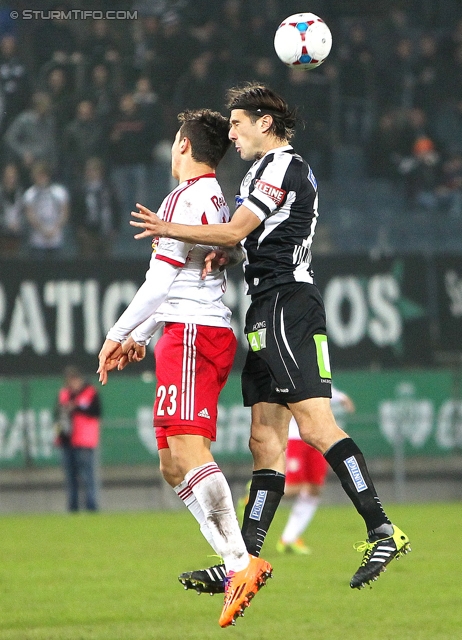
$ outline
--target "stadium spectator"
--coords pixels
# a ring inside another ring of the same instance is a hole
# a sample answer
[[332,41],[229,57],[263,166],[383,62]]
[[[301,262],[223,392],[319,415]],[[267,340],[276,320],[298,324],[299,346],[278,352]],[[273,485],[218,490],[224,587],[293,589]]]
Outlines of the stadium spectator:
[[129,21],[118,21],[117,26],[113,20],[95,20],[92,25],[92,32],[83,47],[84,58],[87,62],[87,68],[91,69],[100,64],[105,65],[109,70],[112,84],[116,92],[120,94],[131,84],[135,72],[132,65],[133,55],[133,37],[129,27]]
[[[265,56],[256,54],[249,59],[248,70],[249,77],[259,78],[259,81],[263,82],[271,86],[277,86],[283,81],[286,71],[279,63],[277,59],[273,56]],[[223,95],[225,92],[223,89]]]
[[268,33],[271,33],[277,20],[276,16],[273,16],[256,2],[244,4],[246,15],[242,18],[248,26],[249,30],[252,34],[251,47],[248,53],[251,61],[254,56],[270,58],[273,58],[274,52],[273,38],[268,38]]
[[64,170],[67,184],[73,189],[82,178],[84,166],[87,160],[93,156],[104,155],[107,148],[107,141],[104,126],[100,119],[96,117],[94,104],[89,100],[85,99],[80,101],[77,105],[75,118],[65,127],[62,143]]
[[65,128],[73,116],[75,105],[75,100],[72,88],[70,85],[66,69],[60,66],[57,66],[50,70],[47,76],[45,90],[50,97],[52,112],[54,116],[56,125],[56,133],[59,145]]
[[145,110],[148,117],[157,118],[155,110],[159,108],[159,95],[154,91],[150,77],[147,75],[140,75],[136,81],[133,95],[135,103]]
[[428,117],[426,113],[422,108],[414,107],[404,112],[405,118],[404,124],[407,131],[405,134],[411,143],[411,149],[415,141],[423,137],[432,137],[431,132],[431,125]]
[[408,36],[400,39],[394,48],[394,54],[391,60],[388,60],[381,68],[378,83],[379,100],[382,107],[389,108],[399,108],[410,109],[414,104],[415,74],[415,44],[411,38]]
[[418,56],[415,67],[414,105],[423,109],[428,117],[433,117],[437,110],[442,95],[444,94],[447,77],[452,75],[452,71],[446,68],[445,59],[440,50],[438,40],[435,35],[427,33],[423,33],[418,42]]
[[92,101],[95,106],[95,115],[102,121],[110,119],[117,109],[118,92],[115,88],[115,84],[112,77],[112,73],[106,64],[96,64],[90,71],[87,85],[82,92],[80,99],[87,99]]
[[187,70],[179,78],[173,94],[172,101],[175,111],[180,111],[184,109],[196,109],[205,104],[209,106],[212,110],[220,110],[223,102],[223,96],[220,90],[220,83],[213,80],[214,76],[213,71],[213,55],[209,50],[192,59]]
[[133,97],[149,125],[152,132],[152,162],[148,165],[147,196],[150,202],[160,203],[170,189],[171,176],[170,169],[170,148],[169,133],[173,126],[171,122],[172,112],[165,109],[165,104],[160,99],[157,92],[153,90],[150,78],[142,74],[136,81]]
[[162,48],[161,29],[160,20],[158,16],[154,15],[143,15],[134,23],[133,40],[133,57],[132,61],[133,69],[139,74],[144,74],[153,79],[154,84],[158,79]]
[[367,40],[365,28],[359,23],[354,23],[348,31],[347,36],[339,47],[338,58],[337,62],[340,99],[340,111],[342,119],[340,127],[342,134],[342,141],[347,144],[360,145],[366,143],[372,127],[373,105],[375,94],[374,77],[375,79],[373,53]]
[[36,75],[41,73],[44,65],[50,62],[61,64],[67,64],[72,60],[72,56],[78,52],[77,37],[73,30],[71,20],[67,20],[62,16],[69,11],[69,7],[63,3],[57,3],[50,7],[50,11],[59,12],[64,12],[61,14],[54,13],[52,19],[34,20],[34,29],[32,33],[33,61],[34,66],[33,71]]
[[412,13],[407,11],[397,3],[394,3],[390,10],[385,12],[384,19],[379,22],[372,30],[374,38],[374,45],[376,53],[376,59],[386,66],[392,66],[393,64],[395,45],[404,38],[410,38],[411,41],[416,42],[420,32],[420,27],[414,19]]
[[82,178],[76,182],[76,188],[72,196],[72,217],[76,230],[79,257],[88,258],[107,257],[111,255],[114,242],[119,224],[119,205],[112,187],[105,174],[105,168],[102,159],[94,156],[86,160]]
[[122,215],[128,216],[136,203],[146,198],[148,187],[147,183],[153,163],[152,156],[155,143],[155,123],[151,122],[141,107],[136,104],[132,93],[126,93],[119,99],[119,109],[113,121],[109,136],[109,154],[111,177],[122,208]]
[[224,0],[222,3],[222,9],[221,18],[219,22],[219,29],[218,40],[220,44],[219,60],[223,70],[220,74],[227,86],[238,83],[247,79],[248,64],[252,53],[255,55],[257,50],[252,48],[250,44],[251,40],[242,38],[242,28],[246,21],[243,3],[238,0]]
[[441,181],[436,191],[441,209],[447,212],[452,219],[462,220],[462,154],[458,154],[454,153],[445,159],[442,165],[441,172]]
[[219,24],[219,20],[217,16],[216,10],[210,11],[210,2],[202,17],[195,14],[196,6],[194,2],[194,12],[191,17],[193,18],[190,31],[194,39],[198,44],[198,50],[210,52],[215,59],[218,60],[220,51]]
[[20,113],[11,123],[5,134],[5,140],[7,147],[6,152],[11,154],[14,160],[18,161],[22,174],[28,175],[33,163],[37,161],[46,161],[52,170],[56,167],[58,158],[58,151],[56,131],[56,122],[52,110],[52,105],[49,93],[38,91],[32,94],[32,103],[31,108]]
[[69,216],[69,196],[66,188],[51,181],[52,173],[46,162],[40,161],[33,164],[31,172],[33,183],[24,195],[25,212],[29,227],[28,251],[31,258],[51,258],[62,255],[65,247],[65,239],[64,232]]
[[398,170],[404,178],[405,186],[405,192],[407,197],[408,203],[411,208],[421,208],[424,210],[435,210],[438,205],[437,188],[440,183],[440,179],[441,159],[433,141],[429,137],[424,136],[417,138],[413,146],[411,156],[403,158],[398,166]]
[[[161,62],[158,68],[159,74],[156,84],[162,97],[170,106],[178,80],[184,71],[185,61],[193,60],[201,51],[200,46],[191,34],[188,25],[184,24],[179,14],[175,11],[168,11],[163,16],[161,20]],[[177,45],[181,42],[180,46]]]
[[0,94],[1,98],[0,127],[0,132],[4,132],[15,117],[27,107],[30,95],[29,74],[24,62],[18,54],[17,49],[17,38],[12,34],[7,33],[0,38]]
[[23,201],[23,190],[20,180],[19,172],[16,164],[12,163],[7,163],[3,169],[0,186],[0,257],[7,258],[17,257],[20,251],[25,229]]
[[121,43],[116,34],[113,28],[110,20],[104,20],[99,19],[93,20],[89,23],[89,28],[81,46],[81,50],[86,64],[90,69],[99,64],[108,65],[115,68],[121,60]]
[[142,74],[136,81],[133,93],[133,100],[146,120],[150,128],[153,143],[155,144],[161,140],[167,138],[168,132],[165,128],[164,106],[161,102],[158,94],[153,88],[150,78]]
[[[55,422],[57,434],[56,444],[61,448],[63,470],[65,475],[67,496],[67,507],[69,512],[77,512],[83,506],[89,511],[97,511],[99,507],[99,488],[97,464],[97,452],[99,443],[101,410],[100,398],[94,385],[88,382],[78,367],[68,365],[64,372],[64,386],[59,390],[55,413]],[[80,496],[83,488],[84,495],[83,505]]]
[[402,109],[393,108],[382,114],[370,137],[369,143],[366,148],[367,165],[369,176],[376,178],[383,178],[395,183],[401,180],[398,167],[402,159],[409,155],[414,139],[414,132],[410,131],[408,124],[407,115]]

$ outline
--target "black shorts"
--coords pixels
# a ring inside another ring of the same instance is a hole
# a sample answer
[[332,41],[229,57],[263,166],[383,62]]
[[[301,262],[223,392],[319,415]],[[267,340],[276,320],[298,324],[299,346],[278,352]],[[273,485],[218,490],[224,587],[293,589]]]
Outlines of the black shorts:
[[271,402],[285,405],[314,397],[331,397],[331,376],[327,342],[325,312],[322,299],[316,286],[308,283],[294,283],[270,290],[254,298],[247,312],[245,332],[249,343],[249,350],[242,374],[242,391],[245,406],[251,406],[259,402]]

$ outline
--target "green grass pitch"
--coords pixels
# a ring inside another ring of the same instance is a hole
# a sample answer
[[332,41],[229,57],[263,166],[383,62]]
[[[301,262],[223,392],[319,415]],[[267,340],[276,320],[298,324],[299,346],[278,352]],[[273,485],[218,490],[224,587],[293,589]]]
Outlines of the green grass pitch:
[[308,557],[280,556],[273,550],[287,514],[287,507],[279,510],[265,544],[263,556],[274,565],[274,577],[256,597],[244,618],[238,619],[235,627],[220,629],[218,622],[223,598],[183,591],[176,577],[183,570],[203,567],[215,562],[192,517],[187,511],[163,512],[4,516],[0,520],[0,640],[210,640],[227,637],[242,640],[403,640],[462,640],[462,557],[460,541],[461,505],[454,504],[390,505],[388,513],[411,538],[412,553],[392,563],[371,589],[350,590],[349,579],[359,565],[362,556],[354,551],[352,544],[363,537],[363,523],[351,507],[322,506],[305,537],[314,552]]

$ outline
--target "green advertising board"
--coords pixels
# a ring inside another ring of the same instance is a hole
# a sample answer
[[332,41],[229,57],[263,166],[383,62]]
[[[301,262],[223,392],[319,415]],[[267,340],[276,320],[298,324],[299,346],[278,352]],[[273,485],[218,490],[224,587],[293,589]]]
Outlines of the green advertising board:
[[[335,375],[335,385],[350,395],[357,407],[353,415],[338,414],[337,418],[342,427],[357,441],[368,457],[387,457],[392,455],[397,440],[402,438],[406,455],[438,456],[460,451],[462,447],[462,404],[458,373],[448,369],[380,372],[360,371],[340,372]],[[57,377],[33,377],[17,379],[0,378],[0,465],[5,468],[52,465],[59,464],[59,453],[54,444],[53,414],[57,393],[62,381]],[[152,422],[152,408],[155,391],[155,378],[147,373],[141,376],[114,374],[106,387],[99,387],[103,408],[103,417],[101,441],[101,459],[103,465],[133,465],[157,462],[158,458]],[[220,397],[217,442],[212,445],[217,460],[225,462],[240,462],[251,460],[248,448],[250,410],[242,406],[239,375],[232,374]]]
[[348,417],[347,430],[370,457],[390,456],[399,437],[403,440],[405,453],[410,456],[415,455],[435,456],[462,450],[462,399],[459,386],[459,373],[449,370],[415,370],[406,371],[368,372],[362,371],[335,374],[335,384],[351,396],[355,403],[357,410],[355,414]]

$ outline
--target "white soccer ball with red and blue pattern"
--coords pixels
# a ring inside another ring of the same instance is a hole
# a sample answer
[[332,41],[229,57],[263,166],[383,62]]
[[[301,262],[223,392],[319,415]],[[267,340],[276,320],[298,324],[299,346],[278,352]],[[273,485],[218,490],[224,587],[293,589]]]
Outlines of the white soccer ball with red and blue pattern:
[[289,16],[279,26],[275,34],[274,47],[279,59],[285,64],[290,67],[308,70],[315,68],[324,62],[330,52],[332,45],[332,36],[329,28],[325,22],[313,13],[300,13]]

